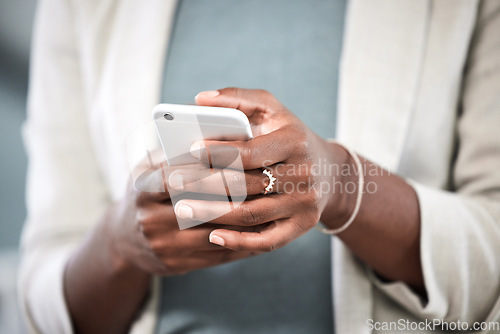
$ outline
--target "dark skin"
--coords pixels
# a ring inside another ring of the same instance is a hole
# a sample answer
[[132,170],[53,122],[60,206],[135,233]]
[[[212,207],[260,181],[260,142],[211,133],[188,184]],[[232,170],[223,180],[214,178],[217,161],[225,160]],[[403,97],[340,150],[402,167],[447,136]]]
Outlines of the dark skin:
[[[65,293],[76,333],[126,333],[147,298],[152,275],[177,275],[262,253],[271,251],[284,246],[313,228],[320,219],[327,228],[339,228],[349,218],[355,205],[358,178],[353,172],[356,167],[351,156],[339,145],[323,140],[309,129],[270,94],[264,91],[227,88],[222,90],[200,93],[195,100],[200,105],[236,108],[245,113],[250,120],[255,138],[249,141],[216,142],[208,141],[192,147],[192,155],[203,161],[211,160],[213,166],[224,165],[229,147],[240,152],[246,175],[225,175],[237,187],[243,183],[249,196],[246,201],[229,213],[216,203],[207,206],[202,201],[182,200],[173,208],[167,192],[141,191],[132,186],[122,201],[111,207],[73,255],[67,265],[65,275]],[[385,280],[404,282],[420,293],[425,294],[420,257],[420,227],[419,206],[415,190],[403,180],[362,158],[362,162],[369,173],[365,174],[365,191],[360,211],[353,224],[338,236],[351,251]],[[209,170],[194,171],[183,168],[172,170],[159,166],[144,183],[171,186],[170,191],[192,191],[217,194],[211,178],[204,177]],[[177,215],[200,220],[218,215],[210,223],[179,231],[174,211]],[[352,173],[315,173],[311,167],[317,161],[339,166]],[[269,179],[262,173],[262,167],[268,167],[277,177],[277,183],[270,194],[261,194]],[[334,180],[338,187],[350,191],[332,191]],[[332,187],[327,191],[323,187],[328,184]],[[299,166],[303,168],[301,173],[296,172]]]

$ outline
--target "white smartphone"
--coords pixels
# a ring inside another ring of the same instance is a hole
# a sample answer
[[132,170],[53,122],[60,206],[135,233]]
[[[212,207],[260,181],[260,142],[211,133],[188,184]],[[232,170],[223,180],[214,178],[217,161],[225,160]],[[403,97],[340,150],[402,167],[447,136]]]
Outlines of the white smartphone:
[[171,166],[183,165],[200,162],[190,155],[190,148],[193,142],[200,140],[248,140],[253,137],[250,125],[248,119],[244,113],[236,109],[216,107],[211,107],[192,105],[168,104],[159,104],[153,110],[153,116],[157,130],[158,135],[168,163]]
[[[190,148],[193,142],[200,140],[248,140],[252,138],[252,132],[248,119],[244,113],[235,109],[189,105],[159,104],[153,110],[153,116],[162,147],[169,165],[173,166],[186,165],[198,166],[202,163],[190,154]],[[192,199],[208,201],[217,201],[223,204],[224,208],[223,212],[205,217],[204,221],[184,219],[176,217],[181,230],[207,222],[229,212],[243,202],[246,197],[246,190],[245,185],[228,183],[224,173],[226,168],[244,173],[241,158],[238,153],[231,161],[228,166],[219,166],[219,172],[211,175],[214,194],[227,194],[225,195],[211,195],[196,193],[183,193],[177,194],[168,189],[171,194],[171,199],[174,206],[180,199]]]

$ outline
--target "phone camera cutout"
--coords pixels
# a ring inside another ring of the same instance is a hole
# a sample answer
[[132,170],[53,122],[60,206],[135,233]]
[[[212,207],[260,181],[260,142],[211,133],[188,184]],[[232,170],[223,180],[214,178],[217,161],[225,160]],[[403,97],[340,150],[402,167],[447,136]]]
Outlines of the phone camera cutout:
[[164,113],[164,118],[169,121],[172,121],[174,119],[174,115],[171,113],[166,113],[165,115]]

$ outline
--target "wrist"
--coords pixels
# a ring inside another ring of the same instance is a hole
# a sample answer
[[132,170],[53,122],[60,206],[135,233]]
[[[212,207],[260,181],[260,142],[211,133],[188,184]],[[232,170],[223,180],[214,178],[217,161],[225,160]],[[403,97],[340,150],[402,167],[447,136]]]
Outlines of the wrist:
[[327,204],[320,218],[321,222],[329,229],[336,229],[343,225],[350,217],[355,207],[358,188],[359,177],[355,162],[352,156],[339,144],[331,142],[327,142],[329,149],[329,154],[330,158],[328,159],[330,166],[328,166],[329,175],[327,175],[330,184]]
[[113,274],[117,276],[128,275],[141,276],[150,278],[151,274],[145,271],[136,264],[132,259],[133,251],[132,241],[129,239],[132,237],[131,232],[134,233],[125,227],[129,225],[126,221],[128,215],[123,213],[125,211],[120,204],[115,204],[108,210],[102,222],[102,225],[100,233],[107,239],[105,242],[107,249],[105,258]]
[[114,219],[118,220],[119,216],[111,212],[116,208],[110,207],[96,226],[91,231],[72,255],[66,264],[64,275],[64,294],[73,326],[76,332],[87,332],[92,333],[102,331],[102,328],[107,328],[112,332],[125,332],[146,299],[151,283],[151,275],[135,267],[114,251],[113,243],[115,239],[113,225]]

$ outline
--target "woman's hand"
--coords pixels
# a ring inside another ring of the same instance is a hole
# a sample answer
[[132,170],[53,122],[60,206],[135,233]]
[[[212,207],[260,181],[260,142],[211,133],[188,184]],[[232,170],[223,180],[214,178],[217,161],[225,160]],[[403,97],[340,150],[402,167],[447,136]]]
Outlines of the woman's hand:
[[[234,152],[239,152],[246,173],[224,169],[224,176],[229,189],[246,189],[249,198],[228,213],[226,202],[211,201],[208,206],[206,201],[184,199],[176,203],[176,212],[181,218],[208,221],[214,224],[230,225],[244,227],[253,227],[253,231],[236,231],[225,228],[218,228],[211,233],[210,241],[232,250],[241,251],[266,252],[282,247],[306,232],[316,225],[326,207],[334,205],[339,219],[343,219],[351,206],[348,199],[343,197],[343,193],[331,191],[336,179],[340,177],[338,170],[330,166],[349,166],[349,156],[339,146],[328,143],[310,130],[267,91],[228,88],[218,91],[205,92],[198,94],[196,101],[199,105],[236,108],[245,113],[249,118],[255,138],[248,141],[207,141],[194,143],[191,149],[192,155],[214,167],[228,166],[235,158]],[[171,187],[180,191],[206,193],[215,192],[216,188],[210,176],[215,174],[213,169],[191,171],[181,169],[172,173],[169,178]],[[265,187],[269,184],[269,178],[263,172],[263,166],[276,177],[276,182],[271,193],[263,195]],[[323,170],[326,165],[330,170]]]
[[[228,213],[226,209],[214,202],[209,205],[203,201],[183,200],[177,203],[175,212],[203,221],[210,220],[212,224],[232,225],[254,230],[234,231],[222,225],[211,233],[210,241],[230,249],[240,251],[271,251],[287,244],[313,227],[319,220],[329,228],[334,229],[343,225],[351,215],[355,206],[359,175],[353,159],[340,145],[329,143],[318,137],[270,94],[264,91],[228,88],[218,91],[204,92],[197,95],[196,102],[201,105],[237,108],[247,115],[252,125],[255,138],[249,141],[207,141],[193,144],[192,154],[205,162],[210,159],[212,166],[228,166],[236,150],[240,155],[246,173],[232,173],[226,168],[224,172],[228,187],[237,188],[243,184],[249,196],[243,203]],[[405,282],[424,294],[422,270],[420,260],[420,220],[418,200],[414,189],[404,180],[360,156],[365,181],[361,206],[353,224],[338,236],[352,252],[385,279]],[[201,172],[191,173],[178,170],[182,177],[172,177],[168,180],[185,180],[183,191],[213,193],[212,179]],[[277,179],[272,193],[262,195],[270,180],[262,172],[263,167],[271,171]],[[206,218],[219,217],[212,220]]]
[[128,194],[117,209],[118,219],[113,219],[112,229],[114,253],[119,259],[125,263],[131,264],[150,274],[163,275],[169,275],[184,274],[191,271],[212,266],[242,258],[251,255],[247,252],[235,252],[228,249],[223,249],[209,242],[209,235],[214,228],[210,223],[188,229],[180,230],[174,211],[170,196],[165,183],[168,177],[176,167],[170,167],[163,163],[151,168],[147,174],[128,187]]
[[148,293],[152,274],[163,275],[183,274],[195,270],[250,256],[250,252],[235,252],[209,243],[209,234],[215,227],[208,224],[180,231],[168,193],[164,189],[164,174],[168,172],[166,165],[159,165],[151,169],[147,176],[137,182],[138,188],[131,184],[124,199],[112,206],[105,212],[100,221],[75,251],[66,265],[64,280],[65,296],[74,327],[76,333],[127,333],[130,325],[141,308]]

